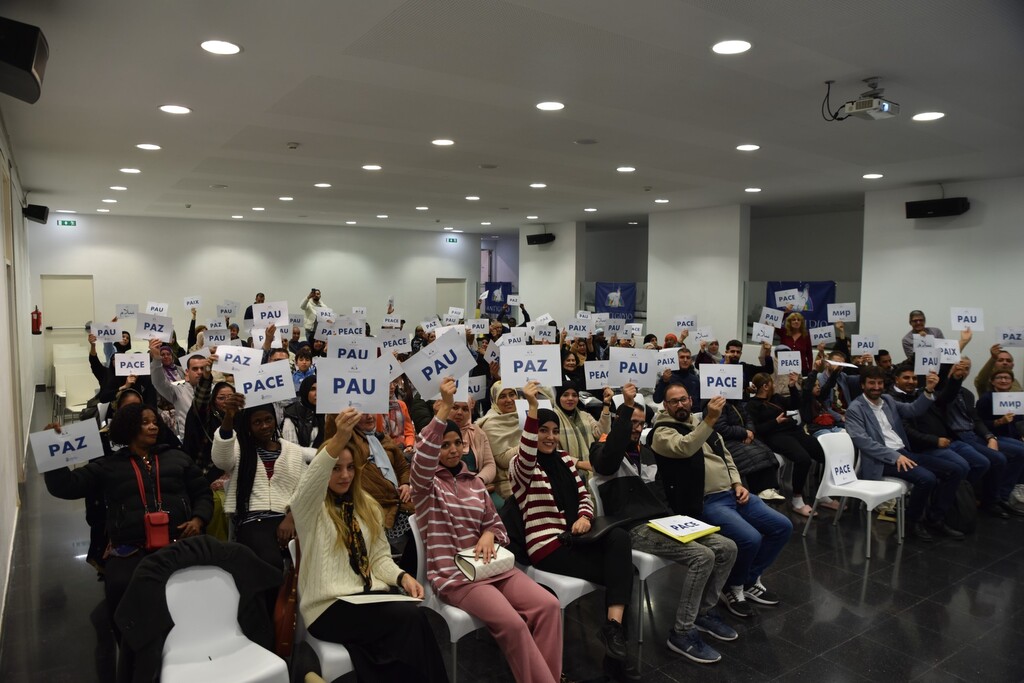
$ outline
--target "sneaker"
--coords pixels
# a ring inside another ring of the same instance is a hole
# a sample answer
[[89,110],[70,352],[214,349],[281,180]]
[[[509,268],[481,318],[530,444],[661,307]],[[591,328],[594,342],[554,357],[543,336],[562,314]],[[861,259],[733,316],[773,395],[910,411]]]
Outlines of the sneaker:
[[712,609],[706,614],[702,616],[698,616],[695,622],[695,628],[702,633],[706,633],[722,641],[732,641],[738,639],[738,633],[730,626],[724,622],[716,609]]
[[767,589],[761,582],[760,577],[750,586],[744,586],[743,593],[747,599],[759,604],[764,605],[773,606],[778,605],[780,601],[777,595]]
[[931,542],[934,540],[930,533],[922,522],[916,522],[912,527],[910,533],[911,537],[915,538],[923,542]]
[[1024,484],[1016,484],[1013,489],[1010,496],[1010,502],[1013,503],[1024,504]]
[[686,657],[692,661],[703,664],[717,663],[722,657],[719,653],[703,641],[698,630],[694,628],[685,634],[681,634],[674,630],[670,630],[666,646],[671,650]]
[[1010,502],[1004,501],[998,501],[997,503],[998,507],[1004,511],[1009,515],[1018,516],[1024,516],[1024,510],[1017,507]]
[[770,488],[761,491],[757,494],[763,501],[780,501],[785,500],[785,496],[780,493],[778,489],[774,488]]
[[750,617],[754,615],[754,611],[752,607],[746,600],[742,586],[726,586],[722,592],[721,599],[725,604],[726,608],[733,614],[739,617],[746,618]]
[[626,659],[627,655],[624,627],[621,623],[610,620],[598,631],[598,638],[605,647],[607,656],[615,660],[621,661]]

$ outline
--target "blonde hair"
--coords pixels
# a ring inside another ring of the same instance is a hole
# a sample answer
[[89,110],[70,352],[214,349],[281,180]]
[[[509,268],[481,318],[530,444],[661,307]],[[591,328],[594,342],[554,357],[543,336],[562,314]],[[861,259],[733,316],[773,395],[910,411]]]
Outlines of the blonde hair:
[[[383,530],[384,517],[382,509],[378,502],[362,490],[362,467],[355,464],[355,454],[350,443],[342,450],[347,450],[353,458],[354,474],[349,490],[354,506],[354,514],[360,521],[365,534],[368,530],[369,540],[367,547],[372,547]],[[348,526],[344,523],[335,501],[335,496],[328,488],[325,494],[324,504],[329,516],[337,531],[337,538],[336,543],[338,548],[347,550],[351,545],[351,539]],[[365,529],[365,525],[369,525],[369,530]]]
[[804,335],[807,335],[807,328],[804,316],[800,313],[794,311],[787,316],[785,322],[785,328],[788,333],[789,329],[789,324],[791,320],[795,319],[800,323],[799,328],[799,332]]

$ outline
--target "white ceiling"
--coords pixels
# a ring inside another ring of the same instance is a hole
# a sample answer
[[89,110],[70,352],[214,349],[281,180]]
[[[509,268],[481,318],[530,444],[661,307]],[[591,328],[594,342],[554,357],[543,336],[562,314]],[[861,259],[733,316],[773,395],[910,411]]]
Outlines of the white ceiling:
[[[87,214],[104,207],[119,215],[222,219],[241,213],[245,220],[434,229],[440,224],[485,234],[508,232],[536,213],[540,222],[641,220],[651,212],[746,202],[760,215],[856,208],[866,189],[1024,174],[1024,90],[1018,70],[1024,62],[1024,2],[1013,0],[294,0],[127,2],[120,0],[4,0],[0,15],[42,27],[51,47],[41,100],[32,106],[0,94],[0,107],[30,202]],[[899,119],[827,123],[819,113],[827,79],[834,79],[832,109],[866,89],[860,79],[880,75],[887,96],[904,108]],[[710,45],[726,37],[749,40],[754,49],[737,57],[714,55]],[[209,37],[242,44],[241,55],[218,58],[198,48]],[[187,104],[195,113],[173,117],[157,110],[165,103]],[[912,113],[946,111],[946,118],[932,123],[911,122]],[[544,113],[533,106],[544,99],[565,102],[562,112]],[[749,141],[762,145],[754,154],[733,149]],[[438,136],[456,140],[453,148],[430,145]],[[157,153],[135,149],[143,141],[162,145]],[[141,176],[122,175],[120,167],[142,168]],[[614,171],[624,163],[639,169],[630,175]],[[382,164],[381,173],[360,170],[366,163]],[[864,181],[866,172],[885,173],[883,180]],[[742,191],[750,185],[764,188],[757,196]]]

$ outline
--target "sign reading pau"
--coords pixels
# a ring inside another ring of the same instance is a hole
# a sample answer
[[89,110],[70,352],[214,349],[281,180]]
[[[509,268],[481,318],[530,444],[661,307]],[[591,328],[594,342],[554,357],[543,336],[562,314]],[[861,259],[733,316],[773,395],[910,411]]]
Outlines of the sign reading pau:
[[317,412],[323,414],[331,414],[339,412],[345,408],[352,407],[365,413],[386,413],[388,408],[389,370],[391,360],[387,356],[370,361],[354,361],[334,358],[322,359],[317,364],[318,389],[317,398]]
[[236,374],[235,381],[236,390],[246,397],[246,408],[295,398],[295,391],[288,359],[273,362],[261,365],[252,370],[248,369]]
[[951,317],[952,329],[958,331],[969,329],[974,332],[980,331],[984,331],[984,322],[983,309],[979,308],[951,308]]
[[609,352],[609,386],[620,387],[628,383],[634,384],[639,388],[655,388],[660,371],[657,364],[658,352],[653,350],[612,347]]
[[[727,399],[741,400],[743,396],[743,366],[739,364],[707,364],[703,363],[699,365],[700,383],[700,400],[707,400],[721,395]],[[695,404],[698,399],[693,396]]]
[[1024,346],[1024,327],[996,327],[996,339],[1003,347],[1019,347]]
[[253,325],[257,327],[266,327],[273,324],[279,327],[288,322],[289,322],[288,301],[276,301],[259,304],[253,304]]
[[477,363],[465,343],[465,336],[452,329],[439,336],[433,343],[428,344],[402,364],[403,369],[422,396],[432,396],[438,393],[441,380],[447,376],[460,377],[468,373]]

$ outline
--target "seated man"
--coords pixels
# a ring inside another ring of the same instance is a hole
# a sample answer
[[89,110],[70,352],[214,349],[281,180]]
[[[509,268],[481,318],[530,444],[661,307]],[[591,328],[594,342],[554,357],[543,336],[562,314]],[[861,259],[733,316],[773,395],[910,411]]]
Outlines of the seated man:
[[722,656],[702,640],[702,632],[724,641],[734,640],[739,636],[735,630],[723,622],[715,607],[735,559],[737,550],[734,542],[719,534],[714,534],[683,544],[647,526],[649,520],[672,515],[654,479],[653,455],[647,447],[640,444],[640,436],[646,421],[645,407],[635,401],[637,390],[633,384],[623,386],[623,400],[604,445],[592,449],[591,457],[594,473],[591,482],[603,502],[605,516],[628,516],[633,549],[674,561],[685,568],[674,627],[669,634],[668,647],[697,663],[714,663]]
[[771,565],[790,537],[793,527],[790,519],[768,507],[758,496],[751,496],[741,482],[739,473],[721,437],[713,430],[726,404],[725,398],[717,397],[708,401],[703,420],[698,423],[691,414],[691,398],[683,385],[672,385],[667,389],[663,409],[656,416],[651,441],[668,503],[675,513],[691,516],[720,527],[722,534],[736,543],[737,557],[722,594],[726,606],[735,616],[750,617],[755,613],[747,600],[770,606],[778,604],[779,599],[764,586],[760,576]]
[[[759,359],[761,366],[740,361],[743,351],[743,343],[735,338],[726,343],[726,350],[722,362],[726,364],[738,364],[743,366],[744,386],[748,385],[755,374],[763,372],[770,375],[774,373],[774,362],[771,356],[771,344],[764,342],[761,346]],[[697,355],[697,364],[710,363],[716,362],[709,351],[703,350]]]
[[[779,490],[779,465],[774,453],[770,447],[755,436],[753,423],[749,416],[745,400],[727,400],[720,419],[715,422],[714,429],[723,439],[748,489],[766,501],[786,500]],[[702,410],[706,412],[708,402],[704,402]]]
[[914,353],[914,336],[920,336],[922,337],[930,335],[938,339],[945,338],[940,328],[926,327],[926,321],[925,314],[919,310],[912,310],[909,315],[909,322],[912,329],[902,338],[902,347],[906,358],[912,358]]
[[679,369],[675,370],[665,370],[657,382],[652,400],[657,404],[663,401],[666,388],[671,384],[682,384],[691,395],[697,395],[699,390],[699,376],[693,365],[692,353],[684,346],[679,346],[677,354]]
[[905,517],[911,525],[911,534],[920,540],[927,542],[932,540],[930,530],[952,538],[963,539],[963,534],[947,526],[944,521],[946,514],[955,501],[956,491],[961,480],[955,467],[944,466],[939,458],[928,459],[911,451],[902,420],[919,416],[928,410],[934,397],[934,389],[940,378],[933,371],[927,376],[925,391],[911,403],[903,403],[884,393],[884,371],[874,366],[862,369],[861,380],[862,393],[851,404],[846,414],[846,428],[854,444],[861,452],[861,466],[860,477],[867,480],[881,480],[885,475],[901,479],[913,484]]

